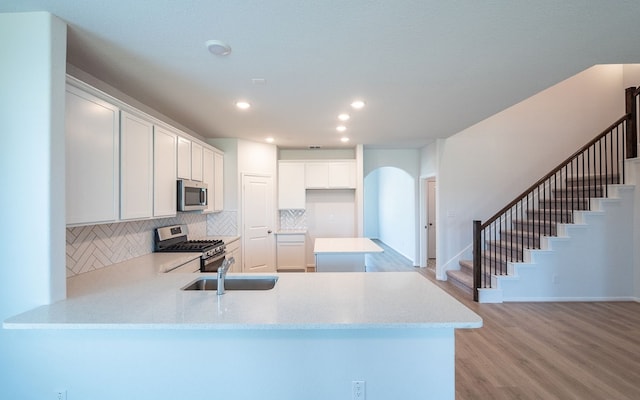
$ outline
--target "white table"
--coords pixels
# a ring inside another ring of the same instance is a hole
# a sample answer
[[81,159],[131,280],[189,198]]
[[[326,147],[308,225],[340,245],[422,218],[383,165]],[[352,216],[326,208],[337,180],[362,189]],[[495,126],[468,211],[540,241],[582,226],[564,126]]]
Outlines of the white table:
[[365,255],[369,253],[380,253],[384,250],[368,238],[315,238],[314,250],[316,265],[316,272],[365,272]]

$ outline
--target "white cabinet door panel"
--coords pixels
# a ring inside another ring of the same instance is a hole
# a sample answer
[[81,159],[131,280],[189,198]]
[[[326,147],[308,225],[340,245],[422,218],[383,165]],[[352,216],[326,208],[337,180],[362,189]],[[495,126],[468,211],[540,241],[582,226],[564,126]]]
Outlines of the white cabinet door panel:
[[203,146],[197,143],[193,142],[191,144],[191,179],[195,181],[203,181]]
[[153,216],[157,217],[176,216],[177,210],[177,134],[161,127],[154,126],[154,170],[153,175],[154,179]]
[[121,117],[121,219],[136,219],[152,217],[153,211],[153,123],[141,118],[123,111]]
[[65,120],[66,172],[66,223],[70,225],[111,222],[117,220],[119,215],[119,108],[72,86],[67,86]]
[[329,180],[328,184],[330,188],[355,188],[356,186],[355,178],[356,172],[356,168],[355,161],[341,161],[339,162],[330,162],[328,166],[328,172]]
[[207,184],[208,188],[207,209],[204,211],[210,212],[214,211],[214,195],[215,185],[214,178],[215,180],[214,167],[214,152],[207,148],[203,148],[202,166],[203,172],[202,174],[203,182]]
[[309,189],[324,189],[329,187],[328,162],[307,162],[305,165],[305,187]]
[[215,177],[214,177],[213,200],[213,205],[214,203],[213,211],[220,212],[218,211],[223,211],[224,207],[224,155],[216,152],[214,155],[214,171]]
[[279,161],[278,178],[278,208],[282,210],[287,209],[305,209],[306,205],[305,180],[305,164],[301,162],[293,162]]
[[178,164],[177,171],[177,177],[180,179],[191,179],[191,141],[183,137],[178,137],[178,151],[177,160]]

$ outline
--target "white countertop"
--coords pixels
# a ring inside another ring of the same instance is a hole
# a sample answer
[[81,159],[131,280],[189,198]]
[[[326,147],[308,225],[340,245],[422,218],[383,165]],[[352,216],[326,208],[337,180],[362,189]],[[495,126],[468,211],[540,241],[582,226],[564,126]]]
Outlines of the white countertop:
[[295,235],[306,234],[307,232],[307,230],[301,229],[283,229],[275,232],[276,235]]
[[314,245],[314,253],[318,254],[321,253],[370,253],[383,252],[383,249],[367,238],[357,237],[359,238],[316,238]]
[[3,325],[7,329],[357,329],[380,328],[477,328],[483,324],[480,317],[416,272],[352,273],[293,273],[275,274],[279,279],[274,289],[266,291],[229,291],[218,297],[215,291],[183,291],[179,289],[198,278],[216,274],[170,274],[158,273],[162,263],[170,263],[164,255],[172,254],[184,262],[185,253],[154,253],[96,271],[68,279],[68,299],[6,319]]

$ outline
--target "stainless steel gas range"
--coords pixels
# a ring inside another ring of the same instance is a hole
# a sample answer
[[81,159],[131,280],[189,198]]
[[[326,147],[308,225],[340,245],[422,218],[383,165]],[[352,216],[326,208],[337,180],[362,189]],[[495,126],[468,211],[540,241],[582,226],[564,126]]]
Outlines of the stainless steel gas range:
[[226,248],[225,243],[221,240],[187,240],[188,229],[186,225],[174,225],[158,228],[155,233],[154,248],[154,252],[190,252],[201,253],[200,272],[216,272],[225,260],[226,252]]

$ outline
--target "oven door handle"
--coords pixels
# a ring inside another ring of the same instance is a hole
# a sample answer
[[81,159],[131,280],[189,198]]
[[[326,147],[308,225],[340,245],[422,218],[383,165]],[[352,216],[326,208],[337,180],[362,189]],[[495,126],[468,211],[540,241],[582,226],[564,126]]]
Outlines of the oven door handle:
[[205,259],[203,259],[203,261],[205,264],[209,264],[218,261],[226,256],[226,252],[222,252],[214,256],[209,257]]

